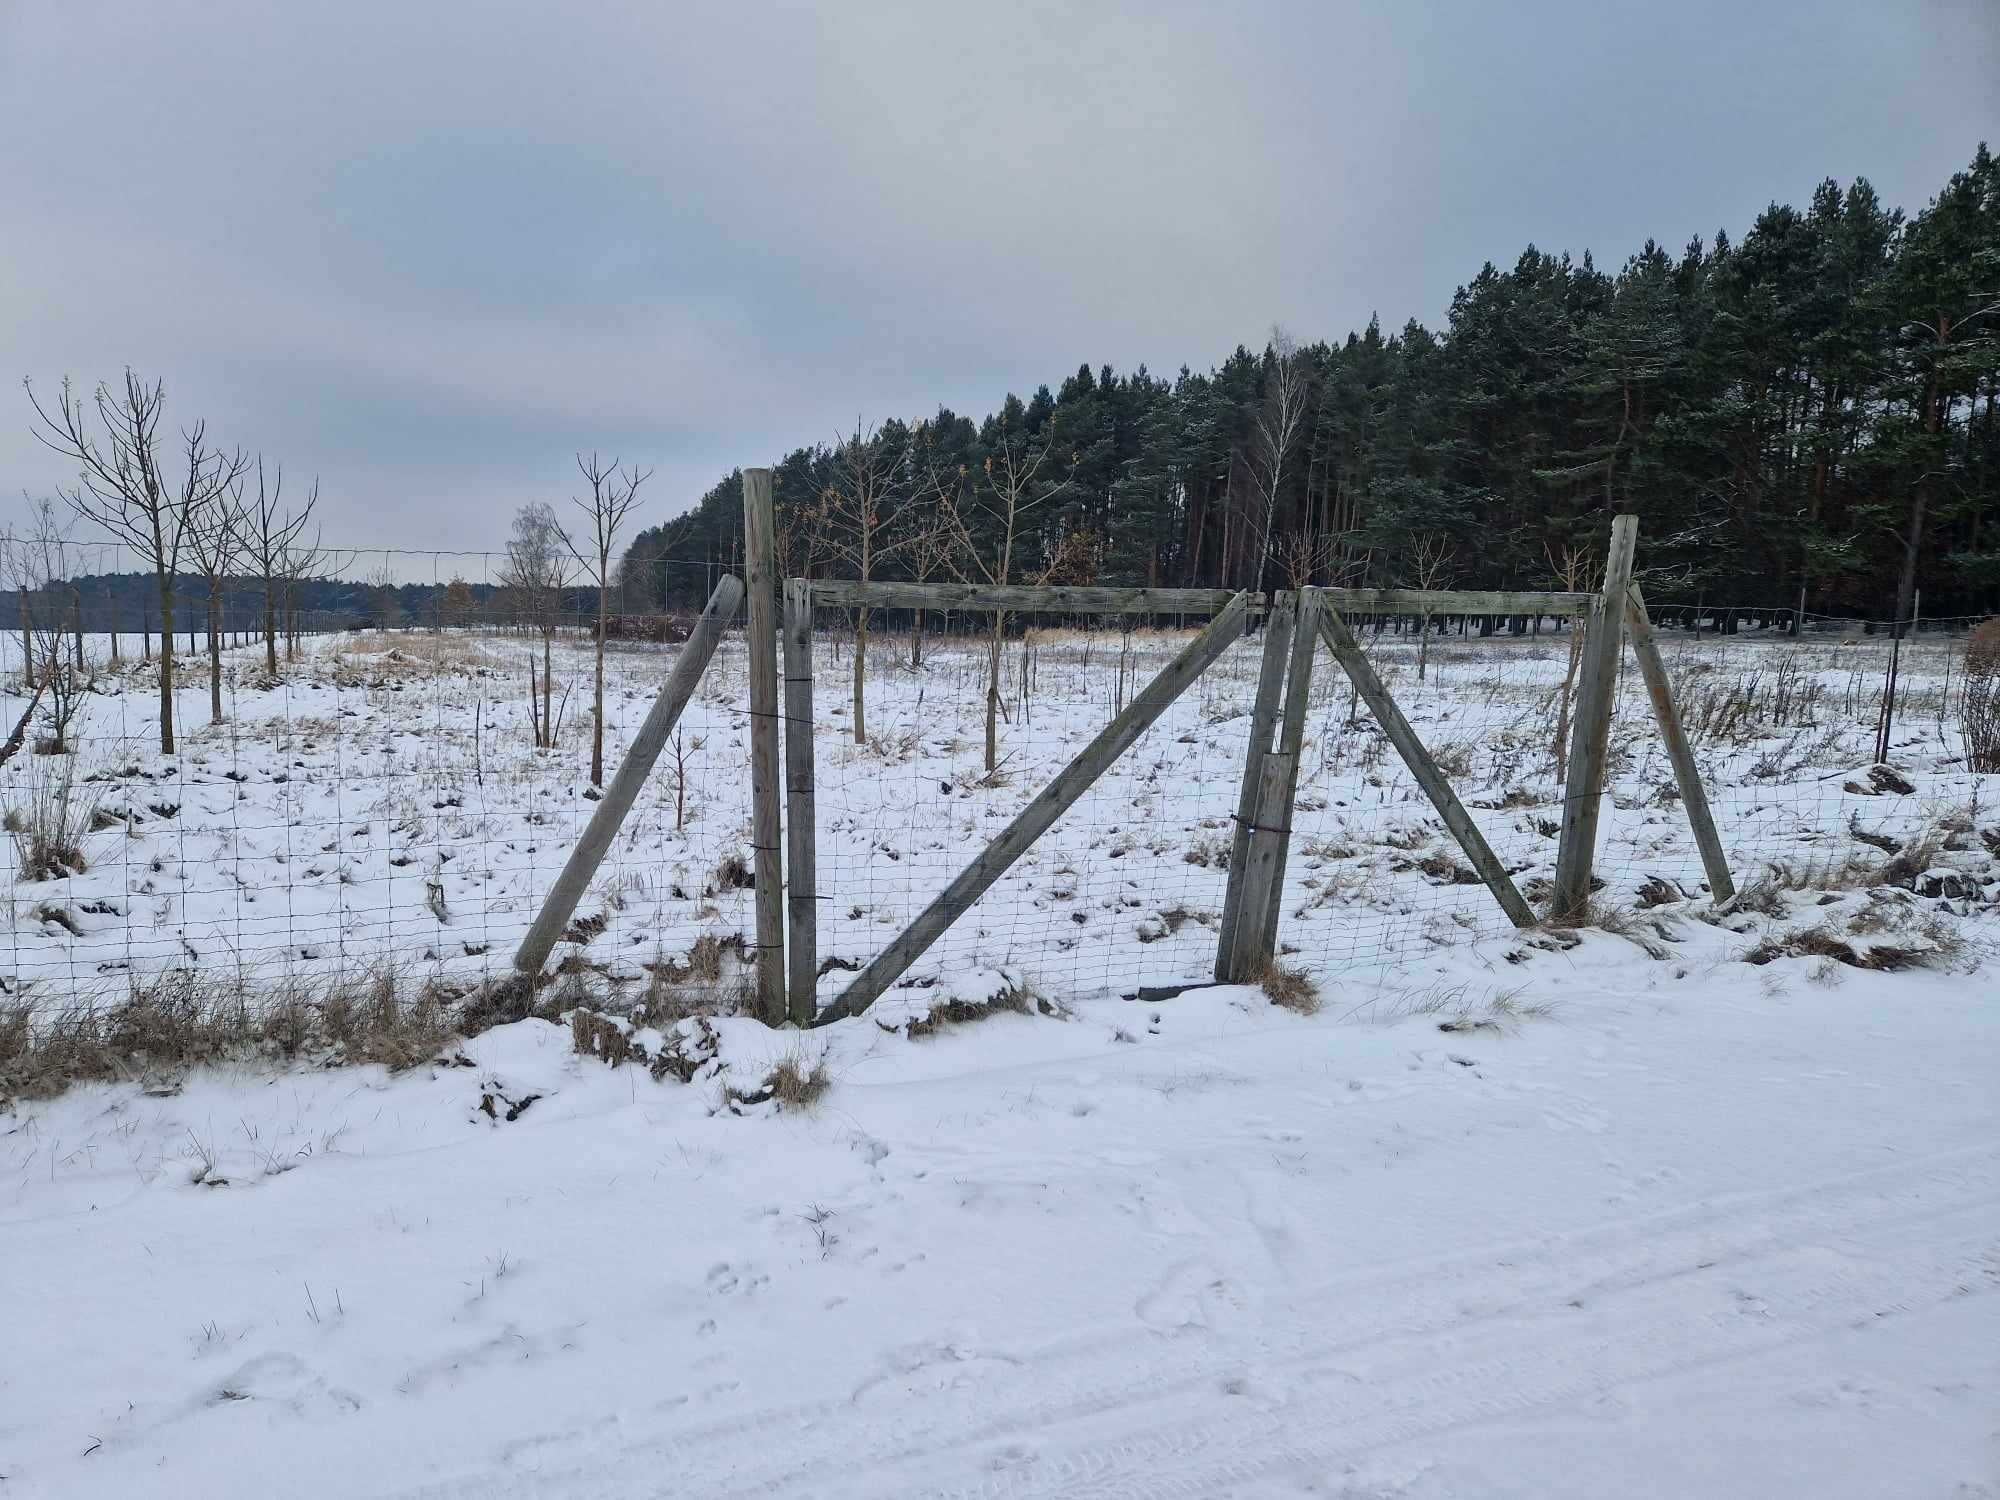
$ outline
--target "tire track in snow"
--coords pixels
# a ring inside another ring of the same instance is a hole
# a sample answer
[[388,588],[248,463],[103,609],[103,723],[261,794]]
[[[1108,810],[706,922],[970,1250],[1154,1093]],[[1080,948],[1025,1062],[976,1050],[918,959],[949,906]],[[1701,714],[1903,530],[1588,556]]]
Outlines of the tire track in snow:
[[[552,1434],[512,1446],[514,1463],[397,1492],[401,1500],[439,1500],[536,1494],[563,1480],[587,1486],[622,1472],[642,1484],[670,1474],[691,1493],[745,1495],[779,1493],[826,1478],[829,1446],[872,1461],[847,1478],[874,1492],[918,1492],[890,1473],[1027,1434],[1186,1400],[1212,1411],[1225,1380],[1253,1360],[1261,1372],[1289,1372],[1315,1389],[1312,1421],[1342,1427],[1344,1443],[1364,1448],[1519,1410],[1616,1383],[1613,1341],[1581,1342],[1565,1327],[1549,1358],[1575,1374],[1522,1381],[1505,1359],[1426,1373],[1401,1382],[1420,1394],[1344,1398],[1328,1385],[1341,1360],[1418,1338],[1478,1335],[1482,1329],[1573,1312],[1570,1300],[1631,1298],[1685,1277],[1724,1272],[1873,1232],[1925,1223],[2000,1203],[2000,1148],[1990,1142],[1773,1192],[1742,1194],[1539,1237],[1366,1270],[1271,1293],[1265,1322],[1282,1333],[1274,1346],[1253,1349],[1192,1334],[1171,1337],[1125,1322],[1008,1355],[1015,1367],[980,1389],[918,1393],[869,1415],[856,1399],[829,1398],[684,1424],[633,1444],[600,1426],[591,1434]],[[1200,1458],[1216,1424],[1193,1417],[1164,1439],[1147,1428],[1120,1442],[1081,1450],[1053,1477],[1041,1466],[995,1477],[967,1494],[1033,1494],[1052,1481],[1057,1492],[1145,1462],[1156,1449],[1177,1465]],[[1863,1264],[1806,1266],[1784,1295],[1786,1308],[1834,1307],[1828,1326],[1897,1300]],[[1349,1447],[1287,1444],[1285,1418],[1236,1401],[1224,1426],[1257,1441],[1259,1472]],[[1939,1267],[1924,1288],[1991,1274],[1975,1253]],[[1699,1356],[1719,1330],[1698,1318],[1677,1333]],[[1448,1396],[1452,1413],[1440,1426],[1422,1408]],[[1516,1388],[1476,1397],[1463,1392],[1481,1382]],[[761,1450],[744,1461],[737,1442],[756,1438]],[[774,1451],[766,1438],[780,1431],[792,1438]],[[1912,1292],[1926,1306],[1950,1293]]]
[[[1310,1372],[1280,1411],[1233,1405],[1219,1418],[1212,1394],[1197,1406],[1147,1411],[1145,1424],[1075,1444],[962,1489],[924,1483],[922,1476],[896,1476],[894,1492],[931,1494],[942,1500],[1030,1500],[1033,1495],[1144,1500],[1231,1493],[1233,1486],[1282,1474],[1304,1479],[1385,1448],[1538,1412],[1622,1387],[1720,1366],[1823,1338],[1841,1328],[1911,1313],[2000,1289],[2000,1239],[1985,1231],[1945,1251],[1798,1280],[1751,1316],[1731,1309],[1670,1309],[1664,1318],[1580,1340],[1547,1315],[1527,1329],[1515,1323],[1489,1331],[1481,1342],[1494,1349],[1469,1363],[1453,1362],[1401,1377],[1360,1379],[1336,1368]],[[890,1477],[875,1469],[866,1476],[870,1491]],[[1302,1428],[1327,1434],[1316,1441],[1299,1441]],[[1764,1321],[1773,1312],[1790,1321]]]

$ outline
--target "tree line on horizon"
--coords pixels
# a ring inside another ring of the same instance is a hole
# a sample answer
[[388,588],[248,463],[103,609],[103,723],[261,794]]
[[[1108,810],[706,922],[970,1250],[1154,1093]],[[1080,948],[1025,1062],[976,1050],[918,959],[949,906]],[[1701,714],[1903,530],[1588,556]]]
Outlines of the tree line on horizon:
[[[1821,183],[1804,209],[1773,202],[1741,238],[1693,239],[1676,255],[1650,240],[1614,272],[1530,245],[1507,269],[1488,263],[1454,295],[1445,328],[1369,326],[1340,340],[1298,344],[1278,328],[1260,352],[1241,346],[1217,367],[1168,377],[1087,364],[978,420],[946,409],[916,421],[891,419],[788,452],[773,465],[783,571],[808,575],[1263,588],[1297,584],[1503,588],[1588,587],[1615,512],[1638,513],[1649,595],[1657,599],[1882,619],[1992,613],[2000,600],[2000,166],[1985,145],[1913,219],[1883,204],[1867,181]],[[636,608],[693,608],[742,550],[741,471],[719,480],[689,513],[637,533],[621,558],[623,596]]]

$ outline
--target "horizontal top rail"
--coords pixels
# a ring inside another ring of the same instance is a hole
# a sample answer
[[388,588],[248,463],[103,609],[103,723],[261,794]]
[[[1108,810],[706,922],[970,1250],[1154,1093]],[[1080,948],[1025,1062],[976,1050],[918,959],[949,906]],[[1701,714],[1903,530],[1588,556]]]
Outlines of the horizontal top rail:
[[[809,579],[813,604],[826,607],[1021,612],[1168,615],[1214,615],[1229,603],[1235,593],[1224,589],[964,584]],[[1576,615],[1588,612],[1599,597],[1592,593],[1529,591],[1472,591],[1326,588],[1316,591],[1327,604],[1349,614],[1402,614]],[[1252,601],[1253,613],[1267,608],[1263,601]]]

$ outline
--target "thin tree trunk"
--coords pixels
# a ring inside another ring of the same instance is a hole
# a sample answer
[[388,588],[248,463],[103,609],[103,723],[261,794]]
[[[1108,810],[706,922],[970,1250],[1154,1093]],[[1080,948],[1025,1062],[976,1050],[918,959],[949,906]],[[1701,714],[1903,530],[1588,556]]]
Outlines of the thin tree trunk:
[[211,703],[211,724],[220,726],[224,721],[222,686],[222,657],[221,602],[217,593],[211,592],[208,608],[209,618],[208,636],[209,640]]
[[168,576],[162,567],[158,574],[161,632],[161,652],[159,666],[160,739],[162,755],[175,754],[175,741],[173,719],[173,653],[172,646],[174,625],[173,592]]
[[593,711],[594,715],[591,772],[592,784],[601,788],[603,783],[603,742],[605,650],[607,630],[607,590],[603,583],[608,565],[608,557],[600,551],[598,625],[594,667]]
[[852,672],[852,713],[854,741],[858,746],[866,743],[864,687],[870,611],[864,606],[857,613]]
[[997,719],[1000,700],[999,676],[1001,666],[1005,615],[995,612],[990,643],[984,726],[984,768],[989,775],[997,768]]

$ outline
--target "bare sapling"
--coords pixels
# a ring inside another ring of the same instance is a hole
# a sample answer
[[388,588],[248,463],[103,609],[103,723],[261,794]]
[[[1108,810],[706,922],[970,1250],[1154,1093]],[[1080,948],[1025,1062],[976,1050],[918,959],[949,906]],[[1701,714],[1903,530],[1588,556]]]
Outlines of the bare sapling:
[[[1020,403],[1012,400],[993,424],[974,509],[983,513],[989,534],[982,540],[974,536],[968,516],[953,512],[960,545],[953,552],[987,583],[1004,586],[1014,581],[1016,550],[1025,522],[1033,513],[1069,489],[1069,472],[1046,473],[1056,446],[1052,440],[1039,441],[1025,430]],[[1001,710],[1001,672],[1007,613],[995,610],[989,634],[985,696],[984,771],[990,776],[997,767],[997,725]]]
[[[861,583],[871,582],[877,569],[916,546],[917,534],[906,498],[906,445],[902,425],[893,423],[887,431],[858,424],[853,433],[839,441],[832,454],[832,478],[821,493],[821,528],[825,549],[846,564]],[[870,611],[865,605],[856,609],[852,678],[852,733],[856,744],[866,743],[865,697]]]
[[296,514],[283,506],[283,466],[274,464],[268,475],[262,455],[255,460],[255,493],[242,504],[242,541],[245,558],[262,586],[262,628],[267,676],[277,678],[280,599],[290,572],[290,551],[299,544],[317,503],[317,480],[310,488],[304,502]]
[[704,748],[705,737],[698,736],[691,740],[686,739],[684,730],[676,728],[670,746],[674,763],[675,808],[676,816],[675,830],[678,834],[684,830],[688,781],[688,764],[690,756]]
[[579,452],[575,459],[589,490],[589,498],[572,500],[588,519],[589,529],[580,539],[558,524],[560,538],[596,590],[597,610],[593,691],[593,721],[590,776],[593,786],[603,787],[604,685],[613,553],[617,535],[638,500],[638,491],[652,471],[634,467],[622,471],[616,457],[606,466],[594,451],[587,459]]
[[[1410,568],[1417,588],[1426,591],[1439,591],[1448,587],[1455,553],[1445,538],[1437,533],[1425,533],[1418,538],[1411,560]],[[1428,645],[1431,633],[1431,615],[1427,611],[1419,616],[1419,643],[1418,680],[1421,684],[1426,678]]]
[[48,733],[35,741],[36,753],[64,754],[72,750],[70,732],[88,682],[81,652],[69,652],[68,627],[60,606],[67,593],[69,530],[50,499],[34,502],[31,520],[23,535],[0,538],[0,569],[19,597],[23,627],[24,686],[48,712]]
[[[500,577],[518,621],[530,634],[528,682],[533,740],[537,749],[553,749],[557,727],[553,703],[552,644],[566,571],[563,535],[552,508],[545,502],[531,502],[516,513]],[[538,634],[541,646],[541,681],[537,689],[533,643]]]
[[209,661],[211,725],[218,726],[224,723],[222,656],[222,613],[226,583],[244,555],[247,520],[244,507],[244,477],[240,472],[214,503],[192,519],[188,532],[189,551],[206,584],[207,638]]

